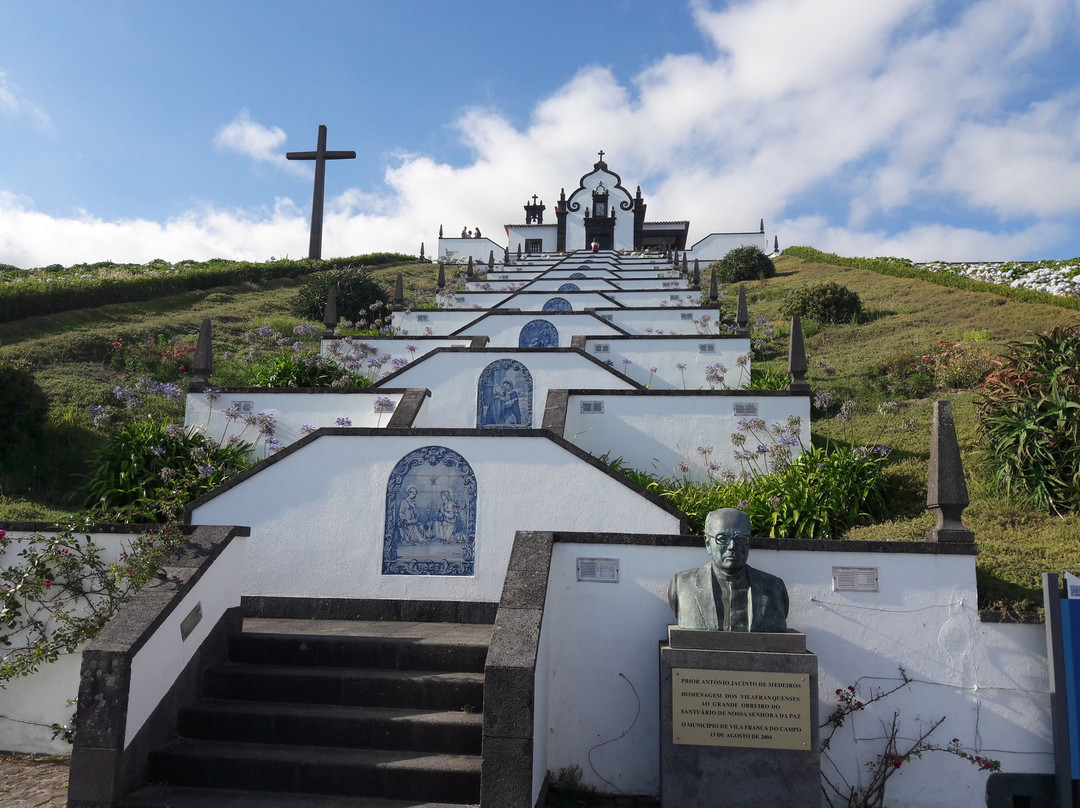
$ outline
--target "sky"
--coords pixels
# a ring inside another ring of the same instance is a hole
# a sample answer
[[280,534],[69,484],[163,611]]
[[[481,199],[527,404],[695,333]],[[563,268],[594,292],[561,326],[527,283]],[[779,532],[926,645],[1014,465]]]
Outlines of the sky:
[[604,149],[606,162],[631,192],[640,184],[651,220],[690,219],[690,245],[712,232],[756,231],[762,218],[781,246],[806,245],[847,256],[899,256],[914,260],[981,261],[1071,259],[1080,251],[1080,0],[886,0],[652,0],[516,3],[499,0],[312,0],[301,4],[280,0],[0,0],[0,263],[26,268],[56,264],[304,257],[307,253],[313,164],[286,160],[285,152],[314,150],[319,124],[328,126],[328,149],[356,151],[358,158],[327,163],[323,257],[387,251],[434,254],[440,225],[452,236],[467,225],[504,244],[503,224],[524,222],[523,204],[535,193],[552,209],[561,187],[571,193]]

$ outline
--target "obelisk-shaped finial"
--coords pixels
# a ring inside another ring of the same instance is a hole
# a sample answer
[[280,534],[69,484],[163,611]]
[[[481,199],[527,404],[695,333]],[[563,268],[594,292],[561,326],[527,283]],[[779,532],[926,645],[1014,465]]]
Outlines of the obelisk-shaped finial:
[[970,504],[950,401],[935,401],[932,427],[928,484],[927,508],[935,513],[936,525],[925,535],[928,542],[951,542],[974,543],[974,533],[962,524],[962,511]]
[[212,329],[211,319],[202,319],[193,364],[194,382],[208,385],[213,369]]
[[796,315],[791,318],[791,331],[789,341],[789,348],[788,371],[791,378],[788,390],[793,393],[810,393],[810,385],[805,379],[808,368],[808,363],[806,355],[800,317]]

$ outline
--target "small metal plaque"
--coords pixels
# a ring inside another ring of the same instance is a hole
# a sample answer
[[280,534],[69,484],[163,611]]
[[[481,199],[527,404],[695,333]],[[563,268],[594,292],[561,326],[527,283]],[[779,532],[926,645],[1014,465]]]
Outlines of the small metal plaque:
[[674,743],[687,745],[810,750],[812,745],[810,690],[810,674],[675,668],[672,672],[672,727]]
[[191,611],[182,621],[180,627],[182,641],[185,641],[202,619],[201,601],[196,603],[195,607]]
[[253,412],[253,400],[234,400],[230,402],[232,408],[234,408],[239,414],[249,414]]
[[582,401],[580,404],[580,414],[603,414],[604,410],[604,401]]

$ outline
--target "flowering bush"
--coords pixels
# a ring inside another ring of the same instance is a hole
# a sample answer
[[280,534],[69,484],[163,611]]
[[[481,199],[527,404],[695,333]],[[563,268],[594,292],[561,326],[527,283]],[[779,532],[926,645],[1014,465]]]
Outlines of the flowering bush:
[[111,344],[105,365],[117,370],[133,374],[143,374],[156,381],[169,382],[178,381],[191,372],[195,349],[195,345],[175,338],[166,338],[162,333],[155,338],[148,338],[142,341],[131,340],[120,337]]
[[846,723],[848,717],[887,697],[910,684],[911,678],[900,668],[900,683],[888,690],[882,689],[873,690],[861,700],[856,684],[836,689],[837,705],[821,727],[826,730],[821,742],[821,753],[828,765],[822,765],[822,791],[829,806],[851,808],[881,808],[884,804],[884,794],[888,779],[905,764],[926,753],[936,751],[945,752],[967,760],[982,771],[1000,771],[1000,762],[981,755],[975,755],[965,749],[958,738],[954,738],[944,747],[929,740],[930,736],[946,721],[945,717],[921,725],[915,740],[900,738],[900,711],[894,711],[890,720],[880,722],[884,733],[885,749],[865,764],[866,780],[860,776],[853,780],[848,779],[830,755],[831,743],[836,731]]
[[867,374],[872,387],[880,393],[897,398],[922,398],[935,389],[967,389],[979,385],[996,365],[994,357],[984,349],[945,340],[939,341],[923,350],[911,348],[900,351],[870,369]]
[[196,430],[152,420],[133,420],[120,428],[92,455],[89,472],[79,492],[92,517],[104,521],[163,522],[180,517],[186,504],[212,489],[249,465],[248,457],[254,446],[232,437],[223,445]]
[[[14,560],[0,572],[0,645],[6,646],[0,661],[0,683],[35,671],[40,665],[55,660],[60,653],[71,652],[96,633],[135,592],[158,573],[164,560],[184,542],[177,526],[164,526],[159,530],[139,536],[114,564],[101,559],[100,550],[87,535],[80,541],[71,525],[62,532],[53,536],[32,535],[18,541],[23,548]],[[0,530],[0,547],[5,548],[17,541]]]

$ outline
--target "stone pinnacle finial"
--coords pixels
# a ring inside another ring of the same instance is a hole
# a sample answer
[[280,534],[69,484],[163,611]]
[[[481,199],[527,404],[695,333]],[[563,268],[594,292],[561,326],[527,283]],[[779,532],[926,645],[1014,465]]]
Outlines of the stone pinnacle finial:
[[193,363],[194,381],[198,383],[208,384],[213,368],[212,329],[211,319],[203,319],[201,324]]
[[765,232],[764,223],[763,217],[760,221],[760,232],[763,233]]
[[718,302],[718,291],[716,267],[712,265],[711,269],[711,273],[709,291],[709,298],[710,302]]
[[396,277],[394,296],[394,302],[395,308],[403,307],[404,303],[403,278],[403,274],[399,272]]
[[467,266],[467,277],[471,279],[474,275],[474,261],[472,256],[470,254]]
[[494,255],[493,250],[489,250],[488,271],[494,270]]
[[805,379],[808,366],[800,317],[796,315],[791,318],[791,331],[789,341],[789,350],[788,371],[791,378],[788,389],[792,393],[810,393],[810,385]]
[[338,319],[336,299],[336,287],[330,286],[328,290],[323,321],[325,330],[322,338],[333,339],[335,335],[335,330]]
[[443,234],[443,226],[444,225],[440,224],[439,233],[439,237],[440,239],[444,237]]
[[445,289],[446,282],[445,279],[445,265],[441,260],[438,265],[437,289],[441,290]]
[[510,259],[508,246],[504,248],[504,253],[503,262],[504,266],[509,265],[510,263]]
[[774,235],[774,247],[773,249],[774,253],[779,253],[778,238],[779,237]]
[[686,255],[684,251],[682,258],[682,270],[685,276],[688,272],[688,260]]
[[699,259],[695,259],[693,273],[692,283],[694,288],[700,289],[701,279]]
[[673,266],[677,267],[678,265],[678,251],[674,249],[672,256],[672,260]]
[[419,258],[421,262],[425,261],[425,247],[424,242],[421,242],[420,249]]
[[749,321],[749,315],[746,294],[744,285],[740,284],[739,288],[738,297],[736,319],[736,323],[740,336],[750,336]]
[[517,259],[519,262],[522,256],[522,248],[520,242],[517,247]]
[[927,542],[951,542],[974,543],[974,533],[962,524],[962,512],[968,506],[969,500],[950,401],[935,401],[932,428],[928,482],[927,508],[935,513],[937,523],[926,535]]

